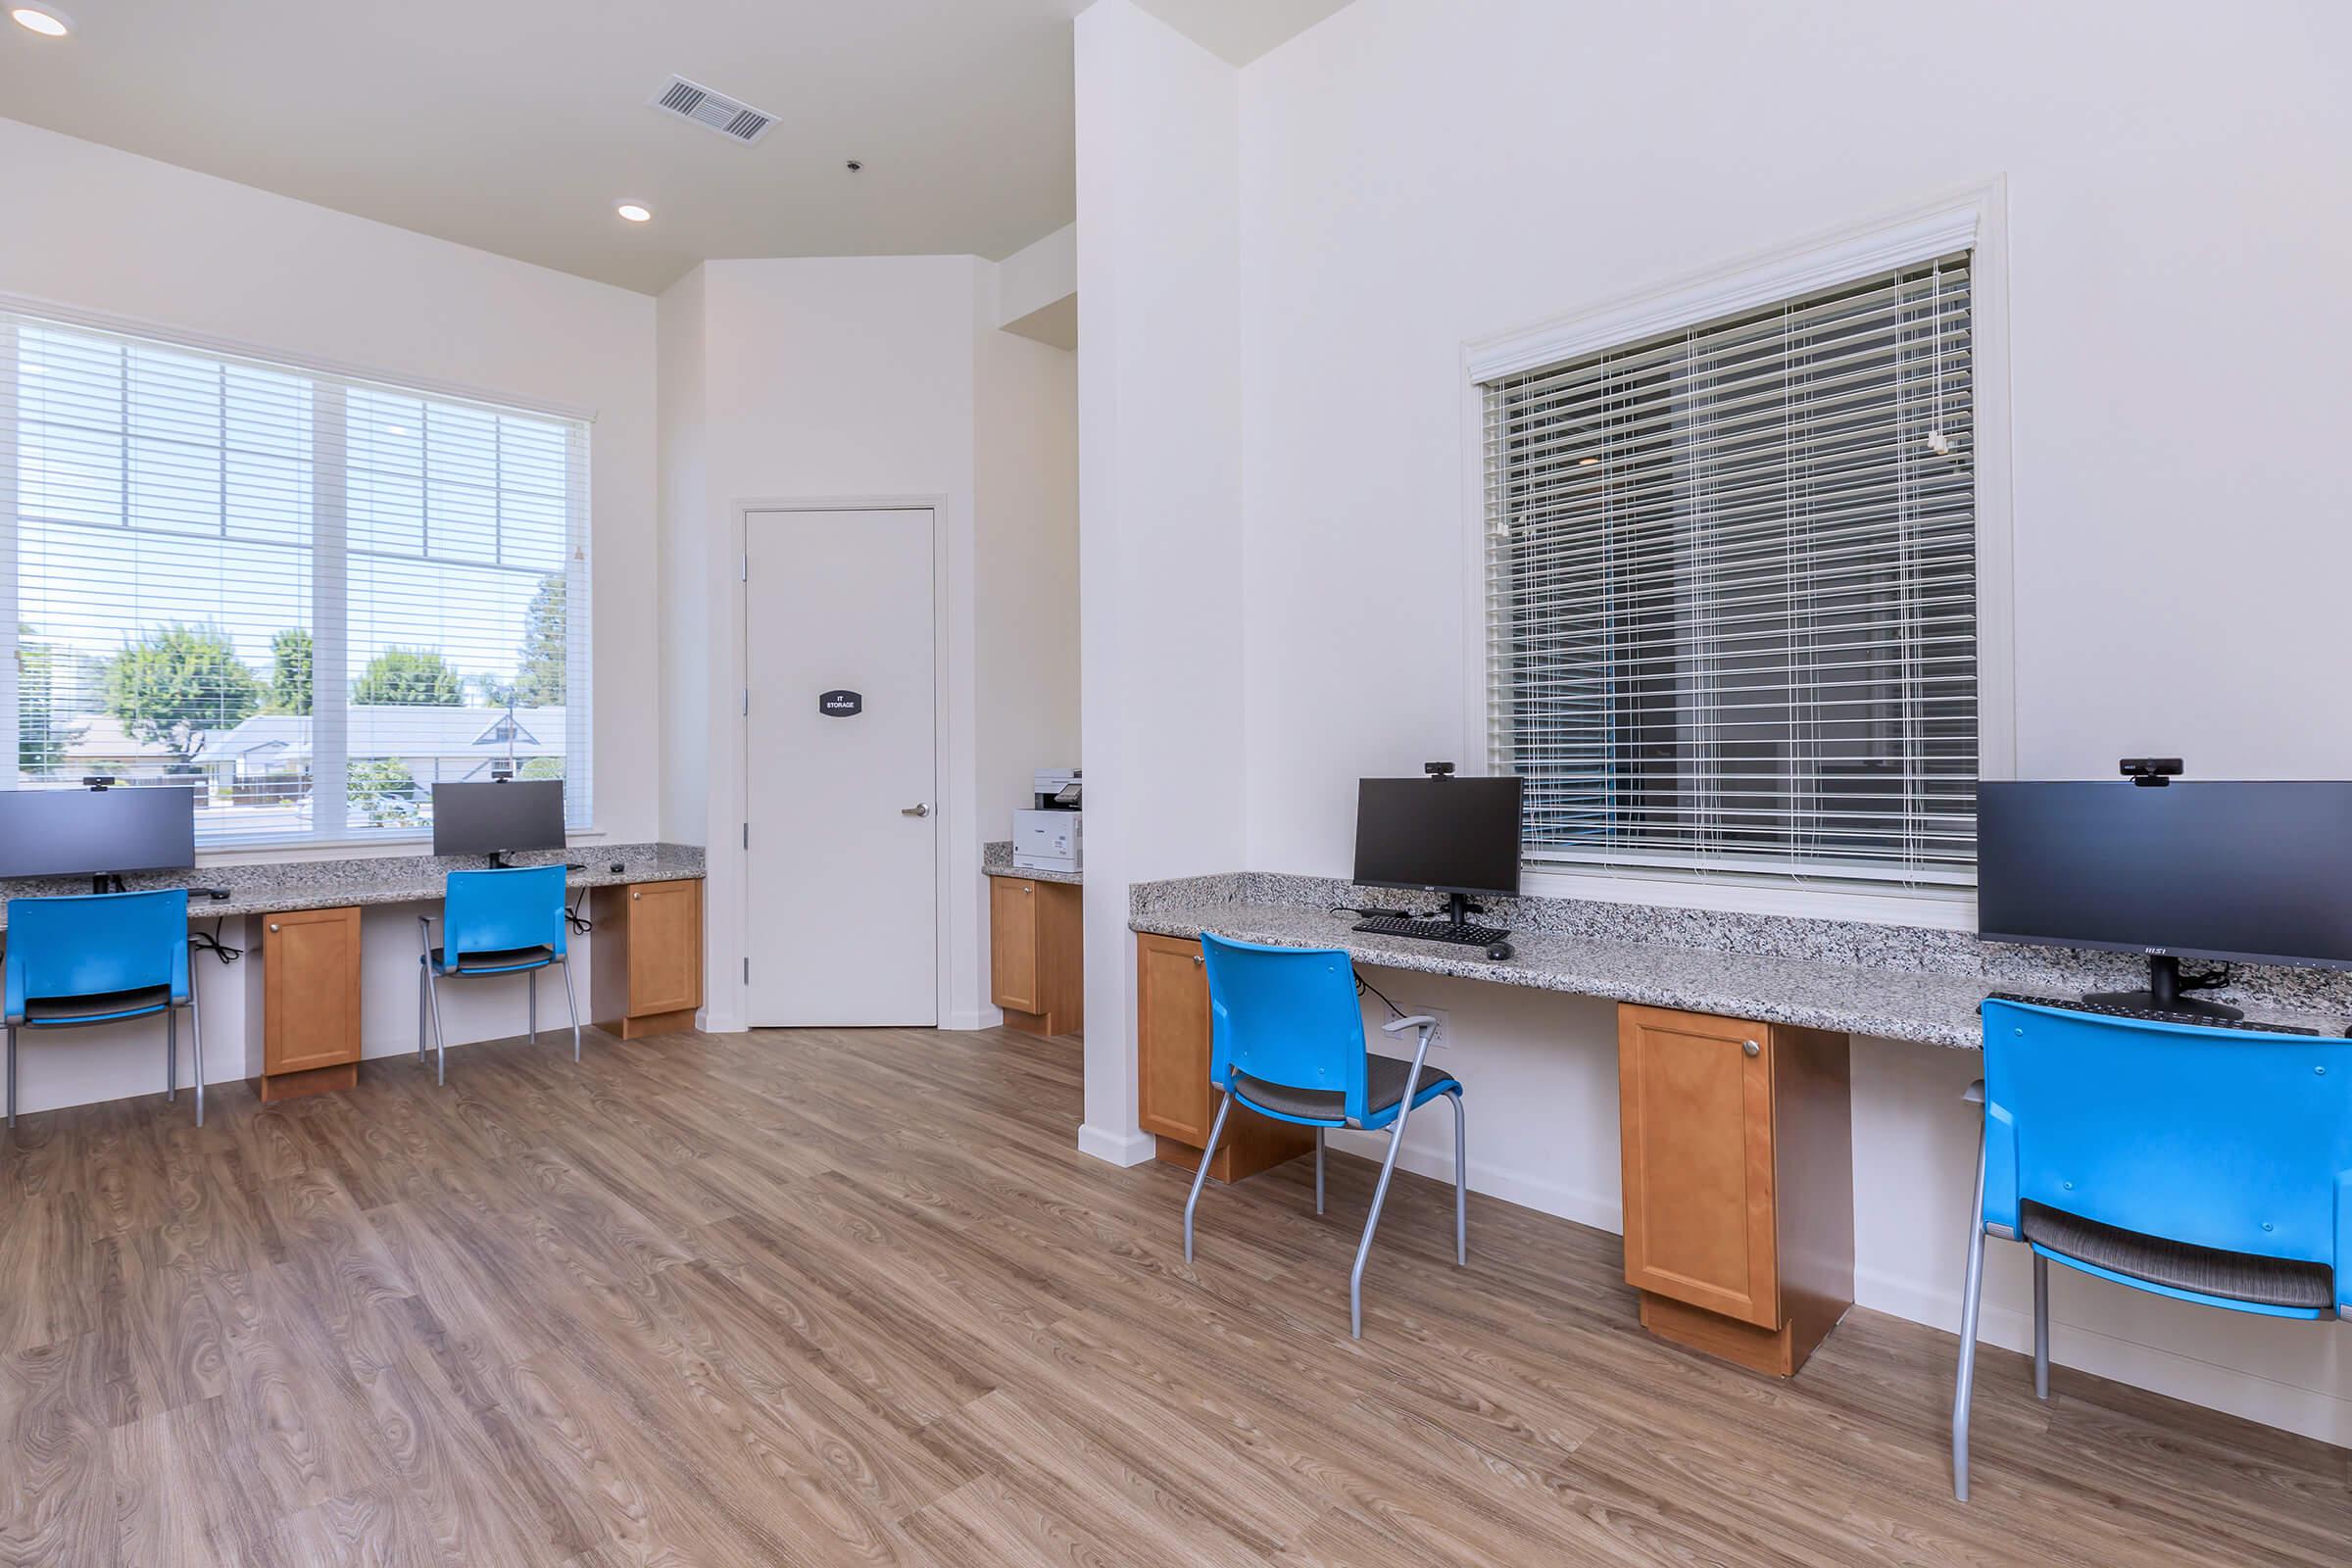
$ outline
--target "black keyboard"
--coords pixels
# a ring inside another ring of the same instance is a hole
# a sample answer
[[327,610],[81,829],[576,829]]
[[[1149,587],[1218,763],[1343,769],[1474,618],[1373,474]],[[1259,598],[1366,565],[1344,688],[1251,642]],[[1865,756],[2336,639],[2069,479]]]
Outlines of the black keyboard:
[[1995,992],[1985,1000],[2033,1004],[2107,1016],[2257,1032],[2315,1037],[2322,1033],[2317,1029],[2241,1019],[2221,1018],[2205,1014],[2145,1008],[2080,999],[2066,1000],[2028,995]]
[[1508,934],[1503,930],[1471,924],[1457,925],[1447,920],[1420,919],[1396,916],[1372,916],[1351,927],[1354,932],[1384,935],[1484,948],[1505,940]]

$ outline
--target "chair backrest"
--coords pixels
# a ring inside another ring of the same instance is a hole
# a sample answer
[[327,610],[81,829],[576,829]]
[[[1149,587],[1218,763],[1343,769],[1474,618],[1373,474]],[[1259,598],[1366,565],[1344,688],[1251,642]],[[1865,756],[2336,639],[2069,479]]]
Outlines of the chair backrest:
[[1366,1047],[1351,959],[1343,950],[1286,948],[1232,941],[1203,932],[1201,936],[1211,1006],[1211,1078],[1214,1085],[1227,1088],[1235,1071],[1266,1083],[1294,1089],[1341,1093],[1348,1116],[1361,1121],[1366,1113]]
[[1982,1008],[1985,1054],[1986,1173],[1984,1220],[2016,1227],[2020,1201],[2031,1200],[2126,1230],[2230,1251],[2334,1266],[2339,1302],[2352,1296],[2352,1039],[2258,1033],[2106,1016],[1987,1000]]
[[13,899],[7,902],[5,1010],[10,1019],[22,1019],[27,999],[71,998],[169,985],[173,1001],[187,1001],[189,981],[185,889],[172,889],[117,894]]
[[558,865],[453,871],[446,878],[443,937],[444,962],[455,968],[466,956],[544,945],[559,956],[565,953],[565,867]]

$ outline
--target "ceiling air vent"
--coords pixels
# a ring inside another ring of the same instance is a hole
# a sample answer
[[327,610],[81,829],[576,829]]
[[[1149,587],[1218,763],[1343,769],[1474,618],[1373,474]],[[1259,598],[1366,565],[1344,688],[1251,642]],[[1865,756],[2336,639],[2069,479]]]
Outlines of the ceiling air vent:
[[650,102],[653,107],[748,145],[758,142],[772,126],[775,118],[680,76],[673,76]]

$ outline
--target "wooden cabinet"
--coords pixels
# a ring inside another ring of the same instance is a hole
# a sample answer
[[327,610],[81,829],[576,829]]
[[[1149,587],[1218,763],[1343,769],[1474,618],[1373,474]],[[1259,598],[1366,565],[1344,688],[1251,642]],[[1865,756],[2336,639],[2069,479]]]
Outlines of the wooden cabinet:
[[591,896],[591,1012],[600,1028],[623,1040],[691,1028],[703,998],[703,882],[697,878],[596,888]]
[[1660,1336],[1784,1377],[1795,1370],[1851,1304],[1853,1238],[1847,1040],[1839,1034],[1626,1004],[1618,1009],[1626,1278],[1642,1293],[1642,1321]]
[[263,917],[260,958],[262,973],[264,1058],[259,1093],[265,1102],[296,1096],[356,1086],[361,1053],[361,910],[355,906],[274,913]]
[[991,877],[991,999],[1005,1012],[1006,1025],[1044,1036],[1082,1031],[1084,979],[1081,890],[1076,885],[1010,877]]
[[[1137,938],[1139,1123],[1158,1136],[1157,1158],[1189,1169],[1198,1167],[1213,1120],[1216,1099],[1209,1078],[1210,1009],[1200,942],[1140,933]],[[1224,1139],[1210,1161],[1210,1175],[1222,1181],[1239,1180],[1313,1150],[1313,1130],[1236,1110],[1228,1118]]]

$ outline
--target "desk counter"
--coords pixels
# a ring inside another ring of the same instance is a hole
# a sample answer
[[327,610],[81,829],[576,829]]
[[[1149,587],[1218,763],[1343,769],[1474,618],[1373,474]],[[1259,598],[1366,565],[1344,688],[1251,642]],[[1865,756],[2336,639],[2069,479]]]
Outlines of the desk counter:
[[[1394,898],[1323,879],[1250,873],[1137,886],[1130,897],[1131,930],[1185,939],[1202,933],[1275,945],[1343,948],[1359,963],[1586,996],[1658,1007],[1964,1049],[1982,1049],[1978,1006],[1994,990],[2069,999],[2094,989],[2128,989],[2142,962],[2128,956],[1984,944],[1966,933],[1774,916],[1738,916],[1547,899],[1503,900],[1482,922],[1511,928],[1512,958],[1489,960],[1482,949],[1355,933],[1355,914],[1331,914],[1330,906]],[[2341,1033],[2352,1010],[2352,976],[2241,965],[2239,985],[2214,994],[2243,1007],[2249,1018]]]
[[[482,868],[480,857],[439,858],[415,855],[258,863],[218,863],[183,872],[125,875],[128,891],[177,887],[225,889],[231,897],[220,902],[193,893],[188,906],[191,921],[298,910],[440,901],[448,871]],[[587,868],[567,875],[571,890],[703,877],[705,852],[699,847],[658,843],[578,846],[565,853],[529,853],[516,858],[520,864],[584,863]],[[0,881],[0,899],[88,893],[88,879],[52,877]],[[0,929],[5,929],[5,906],[0,902]]]

